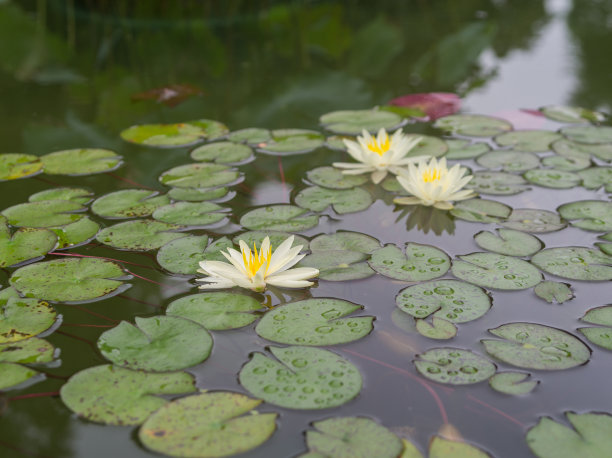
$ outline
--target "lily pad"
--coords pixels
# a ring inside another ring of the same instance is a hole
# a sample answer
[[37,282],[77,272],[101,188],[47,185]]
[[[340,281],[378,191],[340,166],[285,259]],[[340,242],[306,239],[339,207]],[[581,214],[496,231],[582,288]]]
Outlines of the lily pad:
[[35,364],[48,363],[54,360],[56,351],[52,344],[43,339],[34,337],[15,343],[6,343],[0,344],[0,362],[6,362],[26,364]]
[[187,275],[195,275],[199,267],[199,262],[203,260],[203,253],[208,244],[208,236],[193,236],[189,235],[169,242],[161,247],[158,252],[156,258],[161,267],[172,273]]
[[546,167],[550,167],[555,170],[567,171],[572,172],[582,170],[590,166],[592,161],[587,157],[575,156],[577,157],[566,157],[559,155],[552,155],[554,156],[549,156],[542,159],[542,164]]
[[319,221],[319,215],[307,215],[307,210],[293,205],[271,205],[269,206],[257,208],[246,213],[240,219],[240,224],[250,230],[262,230],[291,231],[289,232],[306,230],[316,226]]
[[457,257],[460,259],[453,261],[452,274],[461,279],[480,286],[496,289],[507,290],[517,290],[526,289],[535,286],[542,280],[542,276],[538,270],[534,266],[527,262],[513,257],[494,253],[485,253],[481,252]]
[[405,157],[427,156],[438,157],[443,156],[448,150],[448,146],[445,141],[439,138],[431,136],[416,134],[406,134],[406,137],[411,140],[415,138],[420,138],[419,142],[407,153]]
[[40,374],[35,370],[31,368],[15,363],[6,363],[0,362],[0,390],[4,391],[4,390],[23,387],[24,383],[34,381],[37,375],[44,379],[44,375]]
[[65,249],[74,247],[88,242],[94,238],[100,229],[100,225],[92,220],[87,215],[75,222],[62,226],[48,228],[58,236],[58,245],[56,249]]
[[432,246],[413,243],[406,243],[405,254],[398,248],[394,245],[388,245],[373,252],[369,263],[372,268],[379,273],[390,278],[406,281],[421,281],[430,280],[444,275],[450,269],[450,260],[446,253]]
[[132,369],[159,372],[175,371],[196,365],[207,359],[212,349],[212,338],[206,329],[193,321],[173,316],[154,316],[147,318],[135,317],[135,326],[125,321],[120,322],[117,326],[101,334],[98,340],[97,344],[103,356],[114,364]]
[[29,202],[36,202],[48,200],[69,200],[80,204],[85,205],[91,201],[93,197],[93,191],[83,188],[59,187],[61,188],[54,188],[38,192],[29,196]]
[[76,202],[61,200],[47,200],[49,201],[32,202],[19,204],[8,208],[2,211],[2,215],[6,217],[8,221],[12,226],[23,227],[50,227],[66,225],[79,220],[85,216],[81,213],[87,209]]
[[250,361],[243,366],[239,374],[239,381],[243,387],[257,397],[271,404],[292,409],[300,409],[305,410],[330,408],[345,404],[358,395],[362,387],[362,378],[357,368],[351,363],[333,352],[311,347],[293,346],[284,348],[276,347],[269,348],[276,360],[257,352],[253,354]]
[[162,206],[156,209],[153,213],[153,219],[167,223],[188,226],[204,226],[213,224],[221,221],[226,218],[226,214],[219,212],[224,209],[216,204],[208,202],[178,202],[171,204]]
[[[265,237],[269,237],[271,246],[272,248],[277,247],[291,235],[290,233],[279,231],[248,231],[234,237],[232,241],[237,246],[242,239],[248,246],[254,246],[252,245],[260,246]],[[303,237],[294,234],[294,240],[292,246],[302,245],[302,250],[307,250],[309,247],[309,241]]]
[[178,166],[168,170],[159,177],[159,181],[165,185],[180,188],[209,188],[237,184],[241,178],[240,172],[225,165],[209,163],[193,163]]
[[0,181],[5,181],[31,177],[42,172],[43,165],[38,156],[24,154],[10,153],[8,154],[0,154]]
[[307,153],[324,145],[325,137],[319,132],[311,130],[301,129],[280,129],[271,131],[271,138],[264,142],[259,142],[257,152],[281,156]]
[[460,385],[477,383],[486,380],[494,374],[496,370],[496,366],[486,358],[468,350],[453,348],[433,348],[421,354],[417,355],[417,359],[413,361],[418,372],[425,377],[436,382]]
[[416,330],[425,337],[438,340],[446,340],[455,337],[457,333],[457,327],[451,322],[441,318],[433,317],[431,324],[423,319],[416,319]]
[[252,146],[255,146],[261,143],[267,142],[271,138],[271,134],[268,129],[258,128],[247,128],[236,131],[230,132],[227,137],[229,141],[240,143],[245,143]]
[[411,286],[400,291],[396,297],[396,305],[403,311],[417,318],[424,318],[433,314],[433,317],[443,319],[452,323],[461,323],[474,320],[484,315],[491,307],[492,299],[482,288],[465,282],[454,280],[436,280]]
[[460,115],[452,115],[440,118],[435,121],[434,127],[441,129],[449,133],[454,133],[467,136],[480,137],[488,137],[512,130],[512,125],[508,122],[502,119],[481,115],[472,115],[462,114]]
[[136,220],[119,223],[104,229],[97,234],[96,238],[99,242],[117,249],[139,251],[148,251],[157,249],[169,242],[173,240],[187,236],[188,234],[174,231],[182,228],[181,226],[146,219],[144,220]]
[[604,126],[571,126],[563,128],[560,132],[567,138],[578,143],[593,144],[612,143],[612,127]]
[[2,292],[0,299],[0,344],[20,342],[42,333],[52,328],[58,319],[56,311],[48,302],[32,298],[20,298],[16,293],[14,289],[10,288]]
[[439,436],[434,436],[430,443],[429,452],[429,458],[490,458],[491,455],[476,447],[465,442],[445,439]]
[[55,175],[60,175],[81,176],[108,172],[119,168],[123,163],[123,158],[113,151],[105,149],[99,149],[89,148],[87,149],[72,149],[59,151],[44,155],[40,157],[42,163],[46,174]]
[[200,161],[214,162],[221,164],[238,164],[247,161],[253,157],[253,152],[250,147],[242,144],[229,141],[221,141],[200,146],[191,151],[190,155],[193,160]]
[[535,169],[537,170],[530,170],[524,173],[523,177],[533,184],[549,188],[560,189],[568,189],[579,185],[583,179],[577,174],[572,172],[557,170]]
[[264,309],[261,303],[252,297],[241,294],[221,292],[207,292],[182,297],[171,302],[166,310],[166,314],[192,320],[210,330],[225,330],[238,328],[246,326],[255,321],[258,317],[254,312]]
[[368,177],[364,175],[345,175],[338,169],[328,166],[318,167],[307,172],[306,173],[307,179],[314,184],[325,188],[336,189],[348,189],[362,185],[369,181]]
[[542,370],[560,370],[575,367],[586,363],[590,357],[590,350],[585,344],[571,334],[559,329],[534,323],[509,323],[489,330],[490,333],[505,340],[495,340],[485,339],[481,340],[487,352],[493,356],[509,364],[524,368]]
[[372,331],[374,316],[344,317],[357,311],[363,310],[363,307],[343,300],[330,298],[317,298],[300,301],[278,306],[266,313],[257,325],[256,330],[258,335],[270,341],[292,345],[332,345],[350,342],[364,337]]
[[319,269],[319,279],[329,281],[341,281],[354,280],[366,278],[375,274],[366,261],[368,257],[366,254],[355,251],[339,250],[330,250],[328,251],[316,251],[302,259],[298,265],[301,267],[313,267]]
[[165,124],[152,124],[136,125],[122,131],[120,135],[126,141],[133,143],[156,147],[173,147],[188,146],[206,139],[211,140],[222,136],[228,133],[228,128],[223,124],[217,121],[205,119],[200,119],[183,123]]
[[589,281],[604,281],[612,279],[612,257],[605,254],[598,250],[585,247],[561,247],[545,249],[539,252],[532,258],[531,262],[542,270],[551,274],[565,278]]
[[313,186],[302,190],[295,196],[295,203],[301,207],[308,209],[312,211],[321,212],[331,205],[336,213],[343,214],[362,211],[372,206],[373,200],[369,192],[362,188],[342,189],[328,189],[317,186]]
[[392,130],[402,125],[404,121],[401,116],[388,111],[368,110],[342,110],[328,113],[321,116],[319,120],[322,125],[328,130],[335,133],[353,135],[360,134],[364,130],[374,134],[380,129]]
[[543,244],[541,240],[534,236],[524,232],[511,229],[503,229],[497,229],[497,234],[492,232],[484,231],[477,233],[474,237],[476,244],[483,249],[489,251],[505,255],[521,257],[531,256],[539,251],[543,248]]
[[548,118],[555,121],[569,123],[580,123],[585,121],[598,122],[605,120],[605,115],[599,112],[590,110],[580,107],[561,105],[551,105],[540,108],[540,111]]
[[23,228],[18,230],[11,236],[8,226],[0,220],[0,268],[9,267],[29,261],[40,259],[55,248],[57,244],[57,235],[49,229]]
[[202,260],[211,260],[218,261],[227,262],[227,259],[221,254],[221,250],[227,252],[227,248],[234,248],[233,244],[231,240],[224,236],[212,242],[204,251],[202,255]]
[[[229,189],[225,187],[220,187],[218,188],[173,188],[168,191],[168,196],[174,200],[183,201],[191,201],[196,202],[220,199],[224,198],[229,194]],[[230,196],[229,195],[227,199],[228,201]]]
[[468,140],[449,139],[445,140],[449,148],[445,156],[448,160],[472,159],[476,158],[490,151],[491,149],[487,143],[481,142],[470,143]]
[[557,141],[552,144],[552,149],[559,155],[569,158],[580,157],[589,160],[593,156],[607,162],[612,161],[612,143],[594,144],[589,144],[579,143],[569,140],[563,139]]
[[162,206],[170,203],[170,198],[166,195],[158,195],[159,192],[141,189],[128,189],[109,193],[96,199],[91,206],[92,212],[104,218],[114,218],[118,219],[142,217],[150,216],[154,210]]
[[61,398],[65,405],[82,418],[95,422],[113,425],[138,425],[144,422],[150,415],[168,402],[159,395],[192,393],[196,391],[195,380],[192,375],[182,372],[158,374],[131,370],[110,365],[100,365],[83,370],[74,375],[62,387],[60,391]]
[[527,232],[536,233],[543,233],[557,231],[562,229],[567,226],[567,223],[559,217],[557,213],[545,210],[531,209],[514,209],[507,219],[508,220],[498,223],[506,228]]
[[465,221],[487,223],[499,222],[507,218],[512,211],[511,207],[496,201],[476,198],[457,202],[450,212],[455,217]]
[[480,165],[489,169],[500,169],[507,172],[523,172],[538,167],[540,162],[539,157],[530,152],[515,151],[509,150],[511,151],[494,151],[486,153],[478,157],[476,161]]
[[339,231],[333,234],[323,234],[316,237],[310,242],[310,248],[313,252],[320,251],[346,250],[351,251],[355,251],[360,253],[369,254],[375,250],[380,248],[380,242],[375,238],[365,234],[357,232],[343,231]]
[[509,146],[521,151],[530,152],[542,152],[549,151],[551,143],[562,138],[559,134],[554,132],[543,130],[524,130],[518,131],[504,133],[495,137],[495,142],[501,146]]
[[148,418],[139,431],[139,439],[147,448],[159,453],[171,456],[210,458],[232,455],[248,451],[264,443],[275,432],[277,413],[268,413],[258,414],[254,409],[263,401],[250,398],[242,394],[229,392],[200,393],[199,394],[182,398],[166,404]]
[[549,303],[555,302],[561,304],[575,297],[571,289],[569,284],[565,283],[550,281],[543,281],[534,288],[535,294]]
[[578,329],[590,342],[594,344],[609,350],[612,350],[612,306],[610,305],[590,309],[581,319],[583,322],[601,325],[601,327],[586,327]]
[[99,300],[112,293],[116,294],[130,287],[118,279],[127,278],[119,263],[97,258],[69,258],[44,262],[40,262],[23,267],[15,271],[9,280],[10,284],[25,297],[33,297],[56,302],[78,302]]
[[465,188],[474,190],[480,194],[501,195],[512,195],[520,193],[529,189],[526,180],[520,176],[504,172],[479,171],[474,173],[472,178]]
[[577,172],[578,175],[583,181],[582,185],[587,189],[598,189],[603,187],[605,191],[609,193],[612,192],[612,167],[607,167],[599,166],[597,167],[593,167],[583,170]]
[[571,222],[571,225],[577,227],[587,230],[600,232],[612,230],[612,202],[608,201],[588,200],[580,201],[568,203],[560,206],[557,210],[562,217],[568,220],[576,220]]
[[520,395],[525,395],[531,392],[539,383],[539,381],[533,380],[527,380],[530,376],[530,374],[518,372],[499,372],[491,377],[489,381],[490,386],[496,391],[506,394],[515,396]]

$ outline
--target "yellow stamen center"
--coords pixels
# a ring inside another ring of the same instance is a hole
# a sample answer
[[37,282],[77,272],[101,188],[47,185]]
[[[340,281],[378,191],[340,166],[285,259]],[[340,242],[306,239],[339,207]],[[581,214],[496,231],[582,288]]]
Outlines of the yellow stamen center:
[[371,141],[367,143],[367,148],[372,152],[377,154],[381,156],[389,150],[391,145],[390,140],[388,135],[385,131],[382,139],[379,134],[379,138],[373,137]]
[[427,183],[435,181],[440,180],[442,176],[440,169],[428,169],[422,174],[422,178],[425,183]]
[[269,266],[269,260],[271,257],[272,248],[271,245],[266,253],[262,252],[258,253],[255,243],[253,246],[253,252],[247,248],[242,248],[242,255],[245,268],[249,277],[249,278],[253,278],[262,266],[266,264],[264,276]]

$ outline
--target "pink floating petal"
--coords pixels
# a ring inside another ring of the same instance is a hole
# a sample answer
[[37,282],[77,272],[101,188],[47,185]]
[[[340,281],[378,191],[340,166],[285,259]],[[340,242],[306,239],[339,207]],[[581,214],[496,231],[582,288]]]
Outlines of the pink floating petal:
[[429,120],[432,120],[455,113],[460,110],[461,98],[454,93],[436,92],[432,93],[425,93],[409,94],[393,99],[388,103],[392,105],[404,107],[418,108],[425,112]]

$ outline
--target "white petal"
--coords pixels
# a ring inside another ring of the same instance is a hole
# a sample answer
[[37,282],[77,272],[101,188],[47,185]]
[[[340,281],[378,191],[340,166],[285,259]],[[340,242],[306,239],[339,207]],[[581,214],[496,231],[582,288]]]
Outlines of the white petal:
[[384,170],[377,170],[372,173],[371,178],[374,184],[377,184],[381,182],[387,175],[387,171],[386,169]]
[[307,267],[301,267],[297,268],[291,269],[281,273],[278,273],[267,278],[269,284],[271,280],[276,280],[280,279],[287,280],[303,280],[313,278],[319,275],[319,270],[315,268]]

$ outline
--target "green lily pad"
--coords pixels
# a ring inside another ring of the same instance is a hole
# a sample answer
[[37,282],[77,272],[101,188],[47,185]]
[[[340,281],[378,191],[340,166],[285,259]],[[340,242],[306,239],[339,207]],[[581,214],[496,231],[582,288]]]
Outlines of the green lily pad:
[[188,234],[174,231],[183,228],[180,226],[146,219],[144,220],[136,220],[119,223],[104,229],[97,234],[96,238],[99,242],[117,249],[123,250],[144,251],[156,250],[170,241],[187,236]]
[[449,139],[445,140],[449,148],[445,156],[448,160],[472,159],[476,158],[490,151],[491,149],[487,143],[481,142],[470,143],[468,140]]
[[0,297],[0,344],[20,342],[42,333],[53,327],[58,319],[56,311],[48,302],[32,298],[20,298],[12,287],[3,291]]
[[535,169],[537,170],[530,170],[524,173],[523,177],[533,184],[549,188],[560,189],[568,189],[579,185],[583,179],[577,174],[572,172],[557,170]]
[[436,382],[460,385],[477,383],[486,380],[494,374],[496,370],[496,366],[486,358],[468,350],[453,348],[433,348],[421,354],[417,355],[417,359],[413,361],[418,372],[425,377]]
[[458,256],[459,259],[453,262],[452,271],[453,275],[461,279],[480,286],[496,289],[509,290],[517,290],[526,289],[535,286],[542,280],[542,276],[538,270],[531,264],[523,260],[501,254],[480,252],[467,255]]
[[319,221],[319,215],[305,215],[308,210],[292,205],[270,205],[252,210],[243,215],[240,219],[240,224],[244,227],[251,230],[262,230],[291,231],[289,232],[306,230],[315,227]]
[[275,420],[279,414],[273,413],[260,414],[253,410],[263,401],[250,398],[242,394],[229,392],[214,392],[212,393],[203,393],[178,399],[165,405],[148,418],[139,431],[139,439],[149,449],[159,453],[171,456],[210,458],[233,455],[246,452],[260,445],[270,438],[276,428]]
[[227,252],[227,248],[233,248],[234,246],[231,240],[224,236],[212,242],[204,251],[202,255],[202,260],[211,260],[218,261],[227,262],[227,259],[221,254],[221,250]]
[[[242,239],[248,246],[252,247],[254,244],[259,247],[266,236],[269,237],[272,249],[279,246],[285,240],[293,234],[280,231],[248,231],[234,237],[232,241],[237,246]],[[294,240],[292,246],[302,245],[302,250],[307,250],[309,247],[309,241],[303,237],[294,234]]]
[[9,267],[29,261],[40,259],[55,248],[57,244],[57,235],[49,229],[21,228],[11,236],[10,231],[5,222],[0,221],[0,268]]
[[449,133],[456,133],[462,135],[477,137],[490,137],[507,131],[511,131],[513,127],[510,123],[502,119],[481,115],[472,115],[463,114],[459,115],[452,115],[439,118],[434,122],[434,127],[441,129]]
[[123,158],[113,151],[105,149],[99,149],[89,148],[87,149],[72,149],[59,151],[44,155],[40,157],[44,169],[44,173],[52,175],[60,175],[81,176],[108,172],[119,168],[123,163]]
[[192,320],[210,330],[225,330],[238,328],[246,326],[255,321],[258,317],[254,312],[264,309],[261,303],[252,297],[241,294],[221,292],[207,292],[182,297],[171,302],[166,310],[166,314]]
[[364,130],[374,134],[380,129],[392,130],[402,125],[404,121],[401,116],[388,111],[366,110],[342,110],[328,113],[321,116],[319,122],[328,130],[335,133],[353,135],[360,134]]
[[612,350],[612,306],[608,305],[590,309],[581,319],[583,322],[601,325],[601,327],[586,327],[578,329],[590,342],[594,344],[609,350]]
[[531,392],[539,383],[539,381],[533,380],[527,380],[530,376],[530,374],[518,372],[499,372],[491,377],[489,381],[490,386],[496,391],[506,394],[515,396],[520,395],[525,395]]
[[256,331],[258,335],[270,341],[292,345],[332,345],[350,342],[364,337],[372,331],[374,316],[343,317],[363,309],[363,307],[343,300],[328,298],[316,298],[286,304],[276,307],[265,314],[256,327]]
[[96,258],[69,258],[44,262],[40,262],[23,267],[15,271],[9,280],[10,284],[25,297],[33,297],[56,302],[78,302],[99,300],[112,293],[116,294],[130,287],[118,279],[127,277],[119,264],[107,260]]
[[103,356],[114,364],[132,369],[159,372],[175,371],[196,365],[207,359],[211,352],[213,343],[210,334],[205,328],[190,320],[171,316],[155,316],[147,318],[135,317],[135,326],[125,321],[121,321],[117,326],[101,334],[98,340],[97,345]]
[[521,172],[536,168],[540,163],[539,157],[530,152],[510,151],[494,151],[483,154],[478,157],[476,161],[479,165],[489,169],[500,169],[507,172]]
[[542,163],[545,167],[549,167],[555,170],[567,171],[572,172],[582,170],[590,166],[591,162],[589,158],[580,156],[570,157],[566,157],[559,155],[555,155],[553,156],[549,156],[542,159]]
[[88,242],[94,238],[100,229],[100,225],[92,220],[87,215],[75,222],[62,226],[48,228],[58,236],[58,245],[56,249],[65,249],[74,247]]
[[311,426],[315,429],[306,431],[306,443],[311,454],[318,454],[322,457],[355,458],[396,458],[401,454],[403,447],[401,440],[389,430],[369,418],[359,417],[337,417],[315,422]]
[[509,323],[489,330],[490,333],[505,340],[495,340],[485,339],[481,340],[487,352],[493,356],[509,364],[524,368],[542,370],[560,370],[575,367],[586,363],[590,357],[590,350],[585,344],[571,334],[559,329],[534,323]]
[[61,399],[67,407],[81,417],[95,422],[113,425],[138,425],[144,422],[150,415],[168,402],[168,401],[156,395],[192,393],[196,391],[194,378],[190,374],[183,372],[157,374],[131,370],[110,365],[102,365],[88,368],[79,372],[71,377],[62,387],[60,391]]
[[604,281],[612,279],[612,257],[605,254],[598,250],[584,247],[560,247],[546,249],[539,252],[532,258],[531,262],[542,270],[551,274],[565,278],[578,280],[593,281]]
[[580,143],[591,144],[597,144],[612,143],[612,127],[604,126],[571,126],[563,128],[560,132],[570,140]]
[[344,281],[362,279],[370,277],[375,273],[370,267],[366,261],[368,257],[366,254],[354,251],[340,250],[330,250],[328,251],[316,251],[302,259],[297,266],[302,267],[313,267],[319,269],[319,279],[329,281]]
[[331,205],[336,213],[343,214],[362,211],[370,207],[373,203],[373,199],[369,192],[362,188],[342,189],[328,189],[317,186],[313,186],[302,190],[295,197],[295,203],[301,207],[308,209],[312,211],[321,212]]
[[78,203],[64,200],[47,200],[49,201],[32,202],[19,204],[8,208],[2,211],[2,215],[6,217],[8,221],[12,226],[23,227],[49,227],[66,225],[79,220],[85,216],[81,213],[76,213],[85,211],[86,209]]
[[157,261],[162,268],[172,273],[187,275],[195,275],[199,267],[199,262],[204,259],[203,253],[208,244],[208,236],[193,236],[189,235],[169,242],[161,247],[156,256]]
[[242,144],[229,141],[221,141],[200,146],[191,151],[190,155],[193,160],[200,161],[213,162],[221,164],[236,164],[243,163],[253,157],[253,151],[249,146]]
[[508,217],[512,211],[511,207],[499,202],[485,199],[476,198],[457,202],[450,211],[451,215],[462,220],[473,222],[489,223],[502,221]]
[[284,348],[276,347],[268,347],[275,359],[258,352],[253,354],[250,361],[243,366],[239,374],[239,380],[242,386],[255,396],[271,404],[292,409],[300,409],[305,410],[330,408],[345,404],[358,395],[362,387],[362,378],[357,368],[351,363],[333,352],[311,347],[293,346]]
[[579,143],[569,140],[564,139],[556,141],[552,144],[552,148],[558,155],[570,158],[580,157],[589,160],[593,156],[607,162],[612,161],[612,143],[594,144],[589,144]]
[[398,248],[394,245],[388,245],[373,252],[369,263],[372,268],[379,273],[390,278],[406,281],[421,281],[430,280],[444,275],[450,269],[450,260],[446,253],[432,246],[413,243],[406,243],[405,254]]
[[375,238],[365,234],[357,232],[343,231],[339,231],[333,234],[323,234],[316,237],[310,242],[310,248],[313,252],[320,251],[325,251],[342,250],[353,251],[366,254],[369,254],[380,248],[380,242]]
[[245,143],[252,146],[255,146],[261,143],[267,142],[271,138],[271,134],[268,129],[258,128],[247,128],[236,131],[230,132],[227,137],[229,141],[240,143]]
[[479,171],[474,173],[472,178],[465,188],[474,190],[480,194],[501,195],[514,195],[530,189],[525,179],[520,176],[504,172]]
[[216,187],[236,184],[241,178],[240,172],[225,165],[209,163],[193,163],[178,166],[168,170],[159,177],[159,181],[165,185],[180,188],[203,188]]
[[389,175],[379,184],[384,190],[404,196],[410,196],[411,194],[403,188],[395,176]]
[[307,179],[314,184],[325,188],[336,189],[348,189],[365,184],[370,180],[366,175],[345,175],[338,169],[328,166],[318,167],[307,172],[306,173]]
[[92,212],[104,218],[114,218],[118,219],[127,218],[146,217],[151,215],[155,209],[170,203],[170,198],[166,195],[158,195],[158,191],[153,191],[141,189],[128,189],[112,192],[101,196],[92,203],[91,208]]
[[439,138],[431,136],[416,134],[405,134],[408,139],[420,138],[419,142],[407,153],[405,157],[427,156],[438,157],[445,155],[449,149],[447,143],[443,140]]
[[141,144],[154,147],[173,147],[188,146],[206,139],[211,140],[222,136],[228,133],[228,128],[223,124],[217,121],[205,119],[201,119],[184,123],[164,124],[152,124],[136,125],[122,131],[120,135],[124,140],[132,143]]
[[94,195],[92,191],[84,188],[58,187],[60,188],[54,188],[38,192],[29,196],[29,202],[36,202],[48,200],[67,200],[75,202],[82,205],[88,204],[92,199]]
[[5,181],[31,177],[42,172],[43,165],[38,156],[24,154],[10,153],[8,154],[0,154],[0,181]]
[[229,189],[225,187],[221,187],[217,188],[173,188],[167,192],[168,196],[174,200],[183,201],[192,201],[196,202],[212,200],[221,199],[227,196],[229,192]]
[[573,123],[580,123],[585,121],[600,122],[605,120],[605,115],[599,112],[590,110],[580,107],[561,105],[551,105],[540,108],[540,111],[549,119],[560,122]]
[[221,221],[226,218],[226,214],[219,211],[224,209],[216,204],[208,202],[178,202],[171,204],[162,206],[156,209],[152,215],[154,219],[167,223],[188,226],[204,226],[213,224]]
[[324,145],[325,137],[319,132],[313,130],[301,129],[280,129],[271,131],[271,138],[258,144],[257,152],[281,156],[289,155],[301,154],[309,152]]
[[429,458],[490,458],[491,455],[472,445],[464,442],[449,440],[438,436],[434,436],[430,443],[429,452]]
[[578,175],[583,181],[582,185],[587,189],[598,189],[603,187],[605,191],[609,193],[612,192],[612,167],[596,166],[598,167],[593,167],[583,170],[577,172]]
[[495,137],[495,142],[502,147],[509,146],[521,151],[530,152],[542,152],[549,151],[551,143],[562,138],[558,133],[544,130],[523,130],[521,131],[517,131],[504,133]]
[[0,344],[0,362],[6,362],[26,364],[35,364],[48,363],[54,360],[56,351],[52,344],[43,339],[34,337],[14,343],[15,342]]
[[612,446],[612,418],[609,414],[601,413],[590,413],[578,414],[571,412],[564,413],[568,421],[574,429],[555,421],[548,417],[541,418],[537,425],[531,428],[527,433],[526,437],[527,445],[538,458],[572,458],[579,457],[606,458]]
[[433,317],[431,324],[423,319],[416,319],[416,330],[425,337],[438,340],[446,340],[455,337],[457,333],[457,327],[451,322],[441,318]]
[[482,288],[465,282],[454,280],[437,280],[410,286],[400,291],[396,297],[396,305],[404,312],[421,319],[431,315],[435,318],[443,319],[452,323],[461,323],[474,320],[484,315],[491,307],[492,299]]
[[511,229],[506,229],[502,228],[497,230],[497,234],[492,232],[484,231],[477,233],[474,237],[476,244],[483,249],[489,251],[505,255],[521,257],[531,256],[539,251],[543,248],[543,244],[541,240],[534,236],[524,232]]
[[573,202],[561,205],[557,210],[562,217],[568,220],[578,220],[576,221],[571,221],[571,225],[577,227],[587,230],[600,232],[612,230],[612,202],[607,201],[589,200]]
[[525,232],[538,233],[543,233],[557,231],[562,229],[567,226],[567,223],[559,217],[557,213],[545,210],[533,209],[514,209],[507,219],[508,220],[498,223],[507,228]]
[[45,377],[35,370],[25,366],[15,363],[6,363],[0,362],[0,389],[2,391],[13,388],[21,388],[27,381],[31,382],[36,380],[38,375],[41,380]]
[[565,283],[550,281],[543,281],[534,288],[535,294],[549,303],[555,302],[561,304],[575,297],[571,289],[569,284]]
[[595,243],[594,245],[598,247],[601,251],[607,255],[608,255],[612,256],[612,243]]

